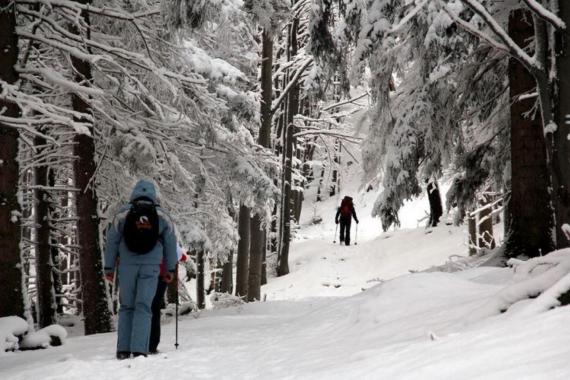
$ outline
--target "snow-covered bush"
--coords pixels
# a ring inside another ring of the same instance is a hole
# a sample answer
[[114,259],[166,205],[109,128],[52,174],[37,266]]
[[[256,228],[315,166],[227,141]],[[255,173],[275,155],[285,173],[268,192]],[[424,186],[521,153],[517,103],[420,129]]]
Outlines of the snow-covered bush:
[[244,302],[242,298],[231,294],[214,292],[210,297],[210,300],[212,304],[214,309],[220,309],[232,307],[244,304]]
[[19,338],[27,332],[29,328],[28,323],[23,319],[19,317],[15,316],[6,317],[0,318],[0,354],[6,351],[11,350],[15,350],[19,348]]
[[34,332],[25,320],[16,316],[0,317],[0,354],[6,351],[27,350],[45,348],[52,346],[58,346],[63,344],[67,336],[67,331],[62,326],[55,324],[46,327]]

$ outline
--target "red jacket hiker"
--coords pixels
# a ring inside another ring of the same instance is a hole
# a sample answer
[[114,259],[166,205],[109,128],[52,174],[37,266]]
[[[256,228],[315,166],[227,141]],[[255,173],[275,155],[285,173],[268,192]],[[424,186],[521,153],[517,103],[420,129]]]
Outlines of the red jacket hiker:
[[340,243],[345,242],[346,245],[350,245],[350,231],[351,221],[353,217],[357,224],[359,223],[354,207],[353,202],[353,197],[345,196],[341,202],[341,204],[337,211],[335,219],[335,223],[338,224],[340,220]]

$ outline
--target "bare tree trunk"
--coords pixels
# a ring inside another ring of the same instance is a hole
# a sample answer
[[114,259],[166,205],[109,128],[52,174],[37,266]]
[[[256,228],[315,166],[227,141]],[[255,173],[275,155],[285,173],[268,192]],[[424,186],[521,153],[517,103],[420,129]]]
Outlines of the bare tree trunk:
[[[98,198],[95,189],[94,177],[96,171],[94,133],[92,124],[89,128],[92,136],[82,135],[77,135],[75,139],[74,154],[77,158],[74,164],[75,185],[79,190],[76,195],[76,209],[78,220],[77,226],[79,247],[82,303],[86,335],[111,331],[111,317],[106,298],[106,292],[103,277],[101,253],[99,238]],[[90,63],[71,56],[71,61],[75,74],[75,81],[87,85],[93,81]],[[89,105],[79,96],[72,94],[72,106],[75,111],[87,115],[93,115]],[[81,16],[86,24],[90,25],[89,12],[83,11]],[[90,0],[80,0],[79,3],[90,4]],[[89,122],[86,118],[83,122]]]
[[238,247],[236,269],[236,296],[243,297],[247,296],[249,270],[250,229],[250,219],[251,221],[250,210],[244,204],[240,205],[238,227],[240,239],[238,243]]
[[263,251],[265,249],[263,235],[261,216],[257,214],[251,218],[250,233],[251,238],[250,243],[249,272],[248,279],[247,300],[251,302],[252,301],[260,300],[262,271]]
[[[509,209],[511,214],[509,230],[506,243],[506,252],[509,257],[518,256],[535,257],[549,252],[553,249],[551,233],[553,223],[548,188],[549,184],[546,157],[546,146],[543,134],[543,128],[540,113],[533,119],[526,118],[522,115],[533,107],[535,99],[516,99],[522,94],[532,92],[536,87],[536,83],[532,75],[516,60],[512,58],[509,61],[509,72],[510,94],[512,100],[511,111],[511,192]],[[527,40],[534,36],[534,29],[532,23],[532,18],[528,11],[518,9],[510,14],[509,21],[509,34],[518,45],[523,46]]]
[[261,285],[266,285],[267,283],[267,261],[266,263],[267,257],[267,247],[268,249],[267,242],[267,228],[264,229],[264,230],[262,242],[264,248],[263,249],[262,265],[261,276]]
[[[273,84],[272,77],[273,53],[273,35],[271,31],[264,30],[263,35],[261,79],[262,100],[260,112],[261,112],[261,124],[258,142],[263,147],[270,148],[271,144],[270,140],[272,115],[271,113],[272,103],[272,88]],[[262,220],[261,215],[257,214],[251,218],[250,233],[250,242],[249,265],[247,301],[260,300],[260,292],[265,248],[265,230],[262,226]]]
[[468,216],[468,226],[469,244],[468,249],[469,247],[469,256],[475,255],[477,252],[477,231],[476,218],[473,216]]
[[282,188],[281,218],[282,230],[279,247],[278,260],[277,275],[282,276],[289,273],[288,261],[291,233],[291,199],[292,155],[293,145],[292,147],[293,131],[292,124],[289,124],[285,131],[285,140],[284,144],[285,148],[285,154],[283,167]]
[[334,152],[332,168],[332,176],[331,180],[332,182],[330,186],[329,195],[331,197],[335,196],[340,190],[340,176],[339,172],[341,161],[341,150],[342,145],[340,144],[340,140],[336,139],[334,146]]
[[[478,246],[481,248],[495,249],[495,241],[494,237],[493,228],[492,208],[488,207],[490,208],[485,209],[480,212],[479,217],[480,223],[478,227]],[[484,196],[484,199],[480,206],[486,206],[494,200],[488,196]]]
[[[0,123],[0,279],[0,317],[12,315],[24,316],[24,309],[20,249],[21,228],[19,223],[16,219],[20,211],[18,200],[19,165],[17,160],[18,154],[18,139],[19,135],[16,129]],[[14,84],[19,78],[14,68],[18,58],[18,40],[15,32],[16,28],[15,3],[10,0],[0,0],[0,63],[0,79],[9,84]],[[0,100],[0,107],[4,116],[17,118],[21,115],[17,105]]]
[[439,222],[440,218],[443,214],[443,210],[441,198],[438,185],[436,179],[428,183],[427,187],[428,199],[430,207],[430,217],[428,225],[432,227],[436,227]]
[[233,290],[233,251],[230,251],[227,261],[223,264],[222,269],[222,278],[220,287],[220,291],[226,293],[232,294]]
[[[296,81],[293,86],[288,95],[287,122],[283,136],[284,155],[283,164],[281,215],[281,224],[282,224],[278,256],[277,276],[282,276],[289,273],[288,261],[291,236],[291,217],[293,210],[293,201],[295,198],[295,194],[292,189],[293,154],[296,146],[294,135],[296,129],[294,125],[294,117],[299,113],[300,103],[300,87]],[[297,37],[299,25],[299,19],[295,18],[289,28],[289,45],[290,53],[288,59],[291,61],[295,59],[298,51],[298,42]]]
[[196,290],[197,294],[197,306],[200,310],[205,308],[205,287],[204,283],[205,277],[205,269],[204,252],[201,247],[197,253],[197,278],[196,276],[197,284]]
[[570,242],[567,236],[562,230],[563,224],[570,224],[570,142],[567,137],[570,133],[570,3],[566,0],[562,0],[558,2],[559,6],[559,15],[567,26],[565,30],[559,31],[560,34],[556,45],[557,59],[558,87],[559,91],[558,96],[558,102],[555,112],[555,121],[558,127],[554,135],[553,158],[553,189],[554,207],[556,211],[556,226],[557,248],[564,248],[570,246]]
[[[35,178],[36,186],[35,193],[36,213],[35,217],[37,229],[36,230],[37,239],[36,250],[36,283],[39,312],[38,323],[40,327],[46,327],[56,322],[56,313],[55,306],[53,274],[54,270],[52,258],[50,217],[51,211],[51,195],[46,189],[48,186],[48,164],[44,163],[35,167]],[[46,142],[45,138],[37,136],[34,141],[36,149],[39,156],[46,150]]]

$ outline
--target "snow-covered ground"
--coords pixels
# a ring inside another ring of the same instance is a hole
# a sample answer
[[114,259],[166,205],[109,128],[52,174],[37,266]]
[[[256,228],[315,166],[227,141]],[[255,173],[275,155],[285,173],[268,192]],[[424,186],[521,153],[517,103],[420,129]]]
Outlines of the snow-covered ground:
[[[303,227],[291,249],[291,275],[272,279],[262,290],[268,301],[225,309],[204,311],[197,316],[182,316],[179,327],[180,349],[174,350],[174,322],[165,323],[160,355],[117,362],[114,358],[116,333],[69,338],[64,346],[45,350],[0,354],[0,379],[134,379],[361,379],[570,379],[570,312],[568,306],[537,314],[506,313],[490,317],[474,317],[500,290],[517,280],[512,269],[481,268],[452,273],[409,273],[443,263],[451,255],[463,255],[466,250],[463,230],[445,225],[429,230],[422,228],[393,231],[374,237],[364,234],[358,245],[346,247],[331,244],[334,221],[319,226]],[[362,214],[361,226],[366,223],[366,217]]]
[[[171,319],[164,324],[160,355],[123,361],[114,360],[116,333],[68,338],[65,345],[37,351],[0,353],[0,380],[37,379],[113,379],[128,380],[157,379],[404,379],[570,379],[570,308],[564,307],[544,312],[517,312],[533,301],[523,300],[503,314],[491,313],[506,287],[524,280],[524,276],[509,268],[479,268],[451,273],[419,271],[453,260],[460,260],[467,253],[465,229],[442,224],[436,228],[426,230],[419,221],[429,208],[425,196],[407,203],[401,213],[402,229],[381,233],[379,221],[369,217],[376,193],[359,190],[357,173],[346,173],[343,189],[336,197],[315,203],[314,187],[307,192],[301,224],[291,248],[289,276],[271,279],[262,289],[266,301],[181,317],[179,325],[179,350],[174,349],[175,325]],[[335,227],[334,214],[343,195],[353,195],[360,220],[357,245],[341,246],[333,243]],[[322,217],[322,222],[316,225],[310,224],[314,216]]]
[[[348,297],[328,297],[310,298],[310,287],[304,299],[249,304],[227,309],[202,312],[198,318],[187,316],[180,320],[180,349],[174,352],[174,323],[165,325],[161,348],[164,354],[119,362],[114,359],[115,333],[67,339],[66,345],[42,351],[4,354],[0,356],[0,378],[5,379],[201,379],[212,378],[235,379],[475,379],[567,379],[570,374],[569,356],[570,314],[567,307],[539,314],[523,316],[508,313],[475,321],[468,317],[513,279],[510,269],[480,268],[456,273],[419,273],[404,275]],[[401,234],[404,240],[410,236]]]

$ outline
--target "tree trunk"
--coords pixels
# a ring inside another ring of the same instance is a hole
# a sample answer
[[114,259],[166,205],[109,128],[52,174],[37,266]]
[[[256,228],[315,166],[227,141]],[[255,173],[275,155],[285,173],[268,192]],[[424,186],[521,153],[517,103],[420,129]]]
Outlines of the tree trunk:
[[261,276],[261,285],[266,285],[267,283],[267,250],[268,246],[267,245],[267,229],[264,229],[263,235],[263,239],[262,243],[264,248],[263,249],[262,265]]
[[[535,91],[536,83],[532,75],[516,60],[512,58],[509,61],[509,72],[510,96],[513,102],[511,106],[511,193],[509,209],[511,222],[506,243],[506,254],[511,257],[519,256],[534,257],[550,252],[553,248],[552,243],[551,232],[553,223],[548,188],[549,184],[546,157],[546,146],[544,138],[541,117],[538,111],[533,120],[526,118],[522,115],[533,107],[535,100],[531,98],[520,100],[516,99],[519,95]],[[510,14],[509,21],[509,34],[518,45],[522,46],[534,36],[533,26],[531,22],[532,18],[527,10],[518,9]]]
[[427,187],[428,199],[430,207],[430,217],[428,225],[432,227],[436,227],[439,222],[440,218],[443,214],[443,210],[441,198],[438,185],[436,179],[428,183]]
[[250,210],[242,204],[239,211],[238,231],[240,238],[238,245],[236,269],[236,296],[243,297],[247,296],[249,269],[250,230],[250,219],[251,221]]
[[[272,98],[272,88],[273,84],[272,77],[273,53],[273,33],[264,29],[263,34],[261,81],[262,98],[261,107],[261,125],[258,139],[258,143],[265,148],[270,148],[271,144],[270,140],[272,115],[271,116]],[[247,301],[260,300],[260,291],[264,258],[265,254],[265,231],[262,227],[262,219],[261,215],[257,214],[251,218],[250,234],[249,271],[248,278]]]
[[292,160],[292,152],[293,148],[292,144],[293,134],[293,129],[292,124],[289,124],[285,131],[285,143],[284,141],[285,152],[283,166],[282,189],[281,216],[281,224],[282,224],[279,248],[278,259],[277,275],[282,276],[289,273],[288,261],[291,233],[291,194]]
[[261,125],[258,139],[258,143],[262,146],[268,148],[271,146],[271,131],[272,117],[271,113],[272,103],[273,80],[272,76],[273,54],[273,36],[271,32],[263,30],[263,36],[261,78],[261,96],[262,100],[260,109],[261,117]]
[[[495,242],[493,230],[493,219],[491,215],[493,210],[490,207],[481,211],[478,218],[480,222],[478,228],[478,246],[482,248],[495,249]],[[484,195],[484,199],[480,206],[484,206],[490,204],[494,200],[490,197]]]
[[[20,207],[18,200],[19,165],[17,160],[18,154],[18,139],[19,135],[16,129],[0,123],[0,279],[0,317],[12,315],[24,316],[24,306],[20,252],[20,246],[21,228],[17,218],[20,212]],[[16,33],[15,3],[10,0],[0,0],[0,52],[0,79],[10,84],[16,83],[18,76],[14,68],[17,62],[18,54],[18,42]],[[0,100],[0,106],[3,116],[18,118],[20,114],[17,105]],[[0,91],[4,90],[0,86]]]
[[[53,276],[54,268],[52,258],[50,215],[52,210],[51,206],[51,195],[46,189],[48,186],[48,175],[49,169],[47,163],[44,163],[35,167],[35,180],[36,186],[35,193],[36,213],[35,217],[36,223],[36,238],[37,242],[36,247],[36,283],[39,313],[38,323],[39,327],[46,327],[56,322],[56,314],[54,294],[54,285]],[[37,154],[40,155],[46,150],[46,142],[45,138],[37,136],[33,142],[37,150]]]
[[222,278],[220,288],[220,292],[232,294],[233,290],[233,251],[230,251],[227,262],[223,264],[222,269]]
[[250,233],[250,246],[249,269],[247,295],[247,300],[251,302],[252,301],[260,300],[262,271],[263,251],[265,249],[263,235],[261,216],[257,214],[251,218]]
[[[296,131],[294,123],[294,117],[299,113],[300,103],[300,87],[297,81],[291,89],[287,97],[288,103],[286,120],[287,122],[283,137],[284,156],[283,161],[282,191],[281,210],[281,224],[282,224],[278,256],[277,276],[282,276],[289,273],[288,261],[291,235],[291,217],[294,212],[293,206],[296,195],[292,188],[293,155],[295,148],[295,140],[294,135]],[[293,61],[297,55],[298,49],[298,41],[297,37],[299,25],[299,19],[295,18],[289,28],[289,61]]]
[[557,64],[559,97],[557,106],[555,110],[555,121],[558,127],[554,135],[553,158],[553,194],[554,206],[556,213],[556,240],[557,248],[564,248],[570,246],[570,241],[562,229],[563,224],[570,224],[570,141],[567,139],[570,134],[570,2],[563,0],[559,2],[559,15],[566,24],[566,29],[558,32],[560,34],[557,40]]
[[201,247],[197,253],[197,279],[196,277],[197,283],[196,289],[197,295],[196,294],[197,302],[197,306],[200,310],[205,308],[205,288],[204,284],[205,276],[205,269],[204,252]]
[[[111,331],[111,317],[106,297],[106,291],[103,276],[99,232],[98,200],[95,188],[94,178],[96,169],[95,154],[94,129],[92,124],[89,128],[91,135],[76,135],[73,149],[75,157],[74,166],[75,185],[79,190],[76,195],[76,211],[78,220],[77,227],[79,248],[82,303],[86,335]],[[71,61],[75,74],[75,81],[87,85],[93,81],[90,63],[71,56]],[[75,111],[87,115],[93,115],[89,105],[79,96],[72,94],[72,106]],[[90,25],[89,13],[84,11],[81,16],[86,24]],[[79,3],[90,4],[90,0],[80,0]],[[89,122],[86,117],[84,122]],[[88,37],[90,33],[88,29]]]

